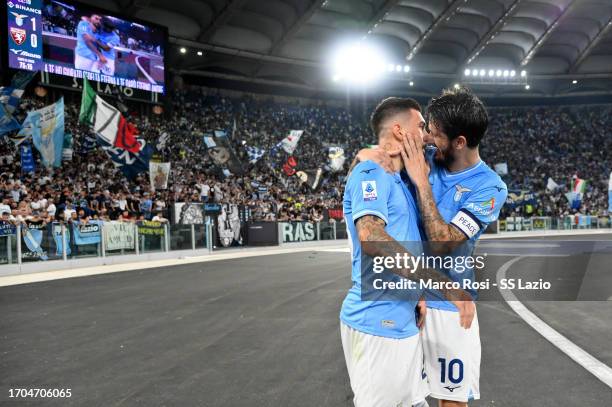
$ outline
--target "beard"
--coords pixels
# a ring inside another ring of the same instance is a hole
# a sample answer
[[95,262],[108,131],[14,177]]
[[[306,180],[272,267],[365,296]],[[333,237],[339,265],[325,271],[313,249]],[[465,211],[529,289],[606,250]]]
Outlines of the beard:
[[434,156],[434,162],[438,165],[444,168],[448,169],[453,162],[455,161],[455,157],[450,146],[444,150],[438,148]]

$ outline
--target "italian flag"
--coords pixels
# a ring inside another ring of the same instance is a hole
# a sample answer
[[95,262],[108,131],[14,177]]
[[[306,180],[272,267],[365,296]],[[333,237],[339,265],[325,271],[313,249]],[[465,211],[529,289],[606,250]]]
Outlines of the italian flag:
[[116,108],[98,96],[90,85],[86,78],[83,78],[83,88],[81,104],[79,116],[79,122],[93,126],[93,129],[98,136],[112,146],[136,153],[140,151],[141,145],[136,136],[139,132],[134,125],[128,122]]
[[575,176],[572,180],[571,183],[571,192],[578,194],[582,194],[586,191],[587,181],[579,178]]

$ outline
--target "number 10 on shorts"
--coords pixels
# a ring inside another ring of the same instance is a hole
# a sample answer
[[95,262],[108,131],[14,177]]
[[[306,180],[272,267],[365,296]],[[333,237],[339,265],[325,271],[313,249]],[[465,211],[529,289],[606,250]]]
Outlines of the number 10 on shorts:
[[459,359],[453,359],[447,364],[446,358],[439,358],[438,361],[440,364],[441,379],[441,383],[446,383],[447,378],[451,383],[456,384],[460,383],[463,379],[463,362]]

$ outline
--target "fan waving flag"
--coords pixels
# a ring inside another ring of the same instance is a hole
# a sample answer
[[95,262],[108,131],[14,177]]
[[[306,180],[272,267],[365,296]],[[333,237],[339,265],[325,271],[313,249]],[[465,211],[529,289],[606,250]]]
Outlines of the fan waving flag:
[[95,99],[96,111],[94,121],[94,130],[106,143],[133,153],[137,153],[141,149],[141,145],[139,141],[136,137],[138,131],[135,126],[130,123],[123,117],[119,111],[96,94]]
[[88,80],[84,76],[83,81],[83,87],[80,110],[79,115],[79,122],[86,124],[93,124],[93,116],[95,111],[96,105],[96,93],[90,85]]
[[283,150],[289,154],[293,154],[302,135],[304,131],[302,130],[291,130],[289,135],[281,141]]
[[254,164],[261,159],[263,155],[264,155],[266,150],[258,147],[245,145],[245,147],[249,160],[249,164]]

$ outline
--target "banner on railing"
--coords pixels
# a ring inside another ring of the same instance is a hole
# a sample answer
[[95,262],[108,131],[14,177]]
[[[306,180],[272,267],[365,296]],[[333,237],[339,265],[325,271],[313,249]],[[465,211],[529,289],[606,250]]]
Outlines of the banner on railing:
[[135,245],[135,225],[130,222],[109,222],[104,224],[105,248],[110,251],[114,250],[129,249],[134,249]]
[[0,236],[16,235],[16,229],[15,225],[9,222],[0,220]]
[[198,203],[189,203],[181,202],[174,204],[175,217],[174,218],[176,224],[181,224],[185,225],[190,224],[204,224],[203,205]]
[[48,260],[47,252],[43,249],[42,245],[45,229],[46,231],[46,224],[42,221],[33,221],[27,220],[22,227],[22,235],[24,244],[28,251],[22,249],[22,259],[31,258],[38,258],[42,260]]
[[[52,232],[55,243],[56,249],[56,256],[63,256],[63,244],[64,240],[62,236],[62,225],[58,223],[54,223],[52,228]],[[67,244],[66,245],[66,255],[71,255],[71,249],[69,244],[70,240],[70,232],[68,228],[66,228],[66,236],[65,240]]]
[[76,245],[83,245],[96,244],[100,243],[101,239],[101,224],[96,221],[92,221],[85,224],[73,224],[74,241]]
[[143,235],[147,235],[164,236],[165,232],[164,224],[160,222],[156,221],[143,221],[138,223],[138,228],[139,234]]
[[316,225],[310,222],[281,222],[281,227],[282,239],[283,243],[290,242],[313,241],[316,240]]

